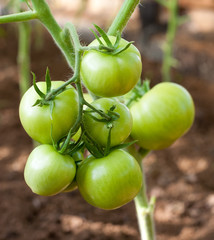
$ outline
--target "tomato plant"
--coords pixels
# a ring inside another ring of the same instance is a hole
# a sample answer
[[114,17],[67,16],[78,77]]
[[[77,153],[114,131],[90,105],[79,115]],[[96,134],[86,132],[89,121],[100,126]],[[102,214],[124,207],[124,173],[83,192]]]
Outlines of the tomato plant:
[[118,208],[132,200],[136,196],[139,191],[142,184],[142,175],[139,164],[131,155],[126,152],[122,150],[115,150],[105,157],[96,159],[97,158],[90,158],[85,160],[80,165],[77,171],[77,182],[79,190],[84,199],[92,205],[96,207],[108,210]]
[[179,85],[174,83],[169,83],[165,82],[157,85],[148,92],[137,102],[130,108],[133,118],[133,127],[131,135],[135,139],[139,140],[138,143],[141,146],[146,149],[160,149],[165,148],[169,146],[177,139],[187,132],[187,131],[191,126],[193,122],[194,118],[194,106],[193,101],[190,95],[186,89]]
[[[51,127],[52,129],[52,135],[54,140],[57,141],[68,133],[69,129],[73,126],[77,118],[78,110],[78,96],[76,90],[71,86],[67,87],[66,90],[61,93],[54,98],[53,103],[54,103],[52,113],[51,112],[50,105],[37,106],[33,106],[38,99],[40,98],[33,86],[24,94],[21,100],[19,110],[19,114],[21,122],[25,130],[29,136],[40,143],[50,144],[52,143],[51,134]],[[37,84],[42,92],[46,92],[46,82],[38,82]],[[60,86],[65,82],[61,81],[52,81],[52,87],[56,88]]]
[[[135,201],[141,236],[145,240],[155,240],[152,216],[154,208],[154,201],[148,201],[143,176],[142,158],[146,156],[150,149],[160,149],[168,146],[187,131],[192,124],[194,116],[194,106],[190,95],[184,88],[176,84],[168,83],[159,84],[149,91],[136,83],[140,78],[142,67],[140,53],[132,43],[120,38],[121,34],[131,15],[140,1],[136,0],[125,0],[118,14],[111,25],[107,33],[98,26],[94,25],[100,36],[94,32],[95,40],[88,46],[83,46],[80,42],[76,29],[73,24],[68,23],[61,27],[54,18],[46,1],[42,0],[24,0],[30,10],[19,13],[0,17],[0,23],[16,22],[37,19],[47,28],[66,59],[69,66],[73,71],[73,76],[65,82],[59,81],[51,82],[48,72],[46,74],[46,82],[36,84],[28,90],[21,100],[19,111],[22,124],[27,133],[38,142],[46,144],[35,148],[30,155],[25,166],[25,179],[32,191],[38,194],[48,196],[62,192],[71,191],[77,186],[85,200],[94,206],[104,209],[115,209],[129,202],[135,197]],[[166,78],[172,65],[172,50],[171,45],[177,25],[176,18],[169,27],[170,31],[168,37],[169,44],[165,47],[167,58],[163,68]],[[123,99],[131,110],[131,114],[127,107],[115,99],[103,98],[96,100],[92,103],[83,92],[81,79],[93,97],[117,97],[128,93]],[[175,14],[177,1],[160,1]],[[132,137],[136,139],[141,147],[123,143],[132,131]],[[81,154],[85,149],[94,155],[84,160]],[[120,149],[123,145],[129,153]],[[134,121],[132,130],[132,114]],[[75,85],[76,91],[70,84]],[[132,103],[140,98],[138,102]]]
[[[130,45],[126,50],[118,54],[114,55],[107,52],[101,52],[93,50],[86,51],[83,57],[81,64],[81,73],[82,79],[86,87],[93,93],[98,96],[105,97],[111,97],[123,95],[133,88],[139,79],[141,74],[142,66],[140,54],[136,47],[134,45]],[[125,40],[121,38],[118,48],[124,47],[129,43]],[[97,46],[100,44],[96,38],[89,46]],[[116,41],[116,37],[112,36],[109,36],[110,41],[113,43]]]
[[76,172],[76,166],[74,161],[72,157],[68,155],[63,155],[59,153],[54,149],[52,145],[43,144],[37,147],[30,154],[25,167],[24,174],[25,180],[28,185],[34,193],[41,195],[47,196],[54,195],[60,192],[66,188],[73,180],[75,176]]
[[109,121],[111,122],[106,121],[95,121],[97,120],[93,118],[95,117],[101,120],[103,118],[96,112],[91,112],[89,108],[86,111],[83,117],[83,120],[86,132],[99,144],[103,146],[106,146],[107,144],[109,132],[109,124],[112,124],[111,137],[111,146],[114,146],[119,144],[125,141],[128,136],[130,135],[132,127],[132,118],[131,114],[129,110],[125,105],[114,99],[106,98],[99,98],[101,99],[95,100],[91,105],[105,113],[107,113],[114,105],[115,107],[114,111],[112,112],[118,114],[118,118],[114,121]]

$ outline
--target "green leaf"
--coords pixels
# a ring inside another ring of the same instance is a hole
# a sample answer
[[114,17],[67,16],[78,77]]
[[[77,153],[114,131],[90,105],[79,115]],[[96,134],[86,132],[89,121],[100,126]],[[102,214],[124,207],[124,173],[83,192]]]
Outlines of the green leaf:
[[41,91],[40,90],[37,85],[36,82],[36,77],[34,73],[32,72],[31,72],[33,76],[33,84],[34,88],[37,93],[41,98],[45,98],[45,94]]
[[48,94],[51,90],[51,80],[49,70],[47,66],[45,78],[46,84],[46,88]]
[[109,39],[109,38],[105,31],[95,24],[94,25],[94,26],[97,30],[102,38],[103,38],[106,43],[108,47],[113,48],[113,46],[110,40]]

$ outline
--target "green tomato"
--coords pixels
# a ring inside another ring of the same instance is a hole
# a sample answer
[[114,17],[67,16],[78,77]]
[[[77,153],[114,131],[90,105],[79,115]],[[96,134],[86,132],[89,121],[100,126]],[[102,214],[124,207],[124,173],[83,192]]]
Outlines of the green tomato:
[[[101,98],[99,99],[94,101],[92,104],[94,107],[106,113],[112,106],[116,106],[114,112],[119,113],[120,117],[117,120],[113,121],[113,127],[111,131],[111,146],[114,146],[119,144],[125,141],[130,134],[131,133],[132,125],[132,118],[131,114],[129,110],[125,105],[114,99],[106,98]],[[83,116],[83,121],[86,131],[91,137],[93,139],[99,144],[103,146],[106,146],[108,138],[109,132],[108,123],[104,122],[101,122],[97,121],[91,117],[87,112]],[[97,113],[94,112],[90,114],[99,119],[103,118]],[[91,110],[88,107],[87,110]]]
[[25,167],[24,173],[24,177],[27,184],[31,189],[35,193],[39,195],[48,196],[54,195],[60,192],[66,188],[73,180],[75,176],[76,172],[76,166],[74,161],[72,157],[68,155],[63,155],[59,153],[54,149],[52,145],[41,145],[35,148],[30,154]]
[[193,123],[194,119],[194,104],[192,99],[190,95],[186,89],[178,84],[165,82],[158,84],[148,92],[136,103],[130,108],[133,118],[133,126],[131,135],[134,139],[139,140],[138,143],[140,146],[146,149],[161,149],[165,148],[169,146],[177,139],[187,132]]
[[118,208],[124,205],[130,201],[136,196],[140,189],[142,185],[142,173],[139,165],[135,158],[125,151],[120,149],[112,152],[107,156],[100,158],[96,159],[91,157],[83,161],[78,168],[76,178],[78,187],[81,194],[86,201],[92,205],[99,208],[109,210]]
[[[72,86],[66,87],[66,90],[55,97],[54,102],[54,106],[51,120],[51,111],[49,105],[39,106],[33,106],[38,98],[39,100],[40,98],[32,85],[24,95],[21,100],[19,108],[19,114],[21,122],[24,128],[28,135],[39,143],[50,144],[52,143],[51,136],[51,125],[52,127],[52,134],[54,141],[58,141],[61,138],[67,134],[70,129],[74,124],[77,118],[78,112],[78,95],[76,91]],[[40,90],[44,93],[46,93],[46,82],[38,82],[37,84]],[[63,81],[52,81],[52,88],[57,88],[63,84]]]
[[[139,51],[134,45],[130,45],[128,49],[116,55],[111,55],[106,53],[102,53],[95,50],[91,50],[84,53],[81,65],[81,75],[84,85],[94,94],[98,96],[105,97],[109,97],[120,96],[126,93],[132,89],[135,85],[139,79],[141,75],[142,67],[141,57]],[[118,48],[122,48],[128,44],[127,40],[121,39],[120,43]],[[99,44],[97,40],[95,40],[88,46],[98,46]],[[116,39],[114,36],[109,36],[111,42],[114,44]],[[102,42],[104,40],[101,38]]]

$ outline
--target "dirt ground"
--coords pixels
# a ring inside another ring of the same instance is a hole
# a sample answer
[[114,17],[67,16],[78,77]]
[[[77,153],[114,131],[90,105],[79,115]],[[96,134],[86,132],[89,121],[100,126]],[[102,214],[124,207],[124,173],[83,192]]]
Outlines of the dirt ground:
[[[135,211],[134,203],[132,202],[121,208],[113,211],[106,211],[94,208],[83,200],[78,191],[61,194],[51,197],[41,197],[32,193],[25,183],[23,177],[23,171],[26,160],[32,148],[31,141],[22,128],[20,124],[18,113],[19,98],[18,75],[16,61],[17,42],[14,36],[15,28],[7,28],[7,35],[0,39],[0,131],[1,135],[0,142],[0,240],[46,240],[50,239],[67,240],[140,240]],[[214,158],[214,110],[213,105],[214,101],[214,80],[213,76],[214,54],[213,37],[200,38],[184,35],[178,35],[176,42],[176,54],[181,63],[178,70],[174,74],[174,80],[187,88],[192,95],[196,106],[196,117],[194,125],[188,133],[168,149],[152,152],[145,160],[146,177],[148,185],[148,194],[157,197],[157,202],[155,210],[155,217],[157,236],[157,240],[214,240]],[[37,49],[32,46],[32,71],[36,73],[39,80],[44,78],[46,66],[48,65],[53,79],[66,79],[72,74],[50,37],[45,37],[43,48]],[[144,76],[150,76],[153,85],[160,80],[160,64],[143,58],[143,66]],[[145,46],[139,46],[142,51],[142,57]],[[35,37],[31,45],[36,46]],[[140,35],[136,43],[140,44]]]

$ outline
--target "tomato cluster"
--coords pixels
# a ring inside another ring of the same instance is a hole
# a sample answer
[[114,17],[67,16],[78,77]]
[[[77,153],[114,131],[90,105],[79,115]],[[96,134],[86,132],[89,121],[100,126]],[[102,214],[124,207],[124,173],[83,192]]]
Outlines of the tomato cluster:
[[[47,97],[51,90],[56,89],[65,83],[61,81],[51,81],[51,89],[46,82],[39,82],[26,92],[21,101],[19,110],[21,123],[29,136],[41,144],[33,150],[28,159],[25,167],[24,176],[26,182],[33,192],[40,195],[49,196],[64,192],[72,191],[77,188],[85,200],[93,206],[104,209],[115,209],[131,201],[139,193],[143,179],[139,162],[126,151],[121,149],[130,144],[125,142],[130,135],[135,140],[139,146],[145,149],[160,149],[170,145],[187,131],[193,123],[194,115],[194,106],[190,95],[183,87],[173,83],[162,83],[157,85],[136,101],[129,109],[118,96],[124,95],[134,88],[141,75],[141,61],[139,52],[134,46],[121,39],[111,52],[92,49],[87,51],[82,55],[80,75],[83,82],[88,90],[93,94],[102,97],[93,101],[86,95],[80,95],[73,86],[69,85],[51,98]],[[89,45],[96,46],[100,43],[96,40]],[[115,37],[108,37],[111,42],[117,41]],[[38,87],[43,94],[38,94]],[[44,99],[40,99],[44,94]]]

